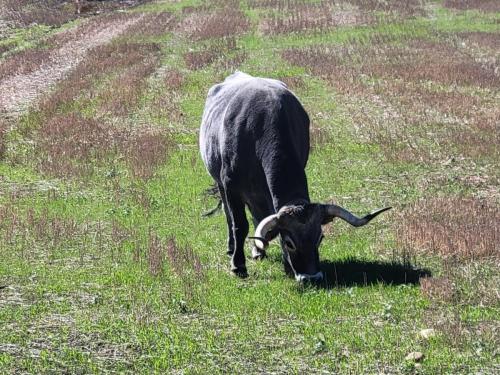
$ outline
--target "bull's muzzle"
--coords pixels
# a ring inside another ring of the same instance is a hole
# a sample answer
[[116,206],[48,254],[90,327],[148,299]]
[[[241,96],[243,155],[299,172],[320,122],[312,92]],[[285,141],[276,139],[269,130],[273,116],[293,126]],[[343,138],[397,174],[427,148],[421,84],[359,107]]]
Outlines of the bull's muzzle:
[[318,282],[322,280],[323,278],[323,273],[320,271],[316,273],[311,275],[309,274],[299,274],[301,273],[295,274],[295,277],[296,281],[301,283],[308,282]]

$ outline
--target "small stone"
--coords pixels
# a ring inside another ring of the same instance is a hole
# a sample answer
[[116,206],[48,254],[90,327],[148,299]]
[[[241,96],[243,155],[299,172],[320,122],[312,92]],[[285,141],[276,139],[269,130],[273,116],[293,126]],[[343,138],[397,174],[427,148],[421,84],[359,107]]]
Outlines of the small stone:
[[405,358],[405,360],[410,361],[418,362],[422,360],[424,358],[424,354],[420,352],[410,352]]
[[419,333],[420,337],[425,338],[423,339],[428,339],[432,337],[436,336],[436,330],[432,328],[427,328],[429,329],[422,329]]

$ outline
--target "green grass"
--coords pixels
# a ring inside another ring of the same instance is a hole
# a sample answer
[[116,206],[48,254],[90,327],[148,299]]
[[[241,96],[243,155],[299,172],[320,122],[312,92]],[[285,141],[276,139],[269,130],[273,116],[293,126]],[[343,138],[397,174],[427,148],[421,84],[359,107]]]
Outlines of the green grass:
[[[184,39],[180,33],[170,33],[155,39],[162,47],[162,66],[179,69],[186,77],[178,93],[183,120],[175,124],[150,116],[155,90],[168,90],[152,77],[138,104],[122,122],[173,127],[175,144],[168,159],[150,180],[134,180],[120,163],[114,175],[102,170],[87,179],[60,180],[38,173],[31,145],[44,118],[35,112],[23,117],[17,127],[27,131],[13,131],[9,136],[9,143],[27,142],[24,152],[13,148],[0,164],[0,209],[13,206],[19,220],[14,226],[6,215],[0,225],[0,373],[100,373],[104,372],[157,373],[346,373],[493,373],[498,369],[497,338],[493,335],[499,319],[498,300],[483,303],[470,298],[479,284],[488,281],[497,292],[495,263],[458,264],[458,269],[476,266],[475,282],[457,278],[459,293],[455,300],[439,302],[425,297],[418,284],[373,282],[369,274],[381,263],[385,280],[395,280],[396,262],[404,259],[403,249],[395,248],[392,224],[397,215],[384,215],[364,229],[353,229],[339,222],[321,245],[324,267],[339,267],[339,286],[331,280],[329,287],[298,285],[284,274],[278,244],[271,245],[269,258],[259,263],[246,259],[250,277],[244,281],[230,275],[226,246],[226,226],[223,214],[204,219],[199,215],[216,203],[203,198],[203,191],[212,183],[198,154],[197,135],[207,89],[229,72],[211,66],[192,72],[185,67],[181,54],[201,44]],[[339,96],[327,83],[301,68],[289,65],[278,56],[284,48],[324,43],[343,43],[381,33],[399,38],[417,32],[420,37],[433,37],[437,32],[498,31],[498,16],[472,12],[452,12],[438,8],[433,19],[419,18],[396,24],[338,28],[320,35],[304,34],[264,37],[253,31],[237,38],[237,45],[249,54],[239,69],[252,74],[277,78],[301,76],[306,84],[295,91],[316,124],[328,133],[326,142],[313,149],[307,169],[311,196],[315,201],[335,200],[359,214],[391,204],[399,211],[404,205],[430,195],[466,194],[468,190],[450,177],[446,186],[432,181],[428,187],[420,182],[443,168],[415,163],[391,163],[385,160],[378,145],[366,143],[357,137],[350,117]],[[165,242],[172,237],[180,247],[191,247],[204,266],[202,278],[189,271],[178,273],[167,257],[160,275],[152,276],[149,265],[150,232]],[[436,255],[412,255],[411,264],[430,270],[434,276],[446,275],[448,264]],[[202,4],[198,1],[160,2],[145,5],[133,11],[175,11],[182,17],[181,7]],[[88,100],[80,111],[91,117],[96,115],[96,101]],[[421,351],[425,356],[421,364],[404,360],[407,353]],[[435,327],[438,333],[434,338],[424,339],[419,336],[420,329]],[[58,242],[51,226],[60,221],[63,229]],[[9,225],[19,230],[9,243],[7,236]],[[261,13],[247,10],[255,23]],[[31,228],[28,213],[32,208],[35,219]],[[341,267],[351,267],[352,274],[342,273]],[[105,86],[107,81],[101,79],[94,87]],[[77,229],[64,226],[73,220]]]

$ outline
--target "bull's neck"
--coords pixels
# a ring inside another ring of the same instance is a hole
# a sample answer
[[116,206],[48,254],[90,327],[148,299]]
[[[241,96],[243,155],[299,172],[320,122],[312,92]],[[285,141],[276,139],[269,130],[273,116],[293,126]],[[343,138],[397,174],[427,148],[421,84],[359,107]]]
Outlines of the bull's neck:
[[269,188],[273,203],[274,208],[276,212],[285,205],[310,203],[306,175],[303,166],[288,159],[286,160],[274,160],[275,162],[273,166],[268,168],[266,172]]

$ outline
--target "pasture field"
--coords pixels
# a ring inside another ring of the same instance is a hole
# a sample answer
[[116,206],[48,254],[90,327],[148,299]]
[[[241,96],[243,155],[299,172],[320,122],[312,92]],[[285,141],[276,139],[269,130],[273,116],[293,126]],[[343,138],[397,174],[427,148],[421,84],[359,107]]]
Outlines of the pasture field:
[[[47,8],[37,8],[37,2],[0,0],[0,249],[0,373],[17,373],[345,374],[499,374],[500,167],[500,2],[491,0],[393,1],[369,0],[177,0],[139,1],[123,10],[117,2],[89,2],[90,8],[77,18],[70,1],[47,1]],[[222,213],[204,219],[200,215],[217,204],[214,198],[204,193],[212,184],[198,154],[198,130],[207,89],[235,70],[283,80],[299,97],[311,117],[312,147],[307,172],[312,200],[339,203],[359,215],[389,205],[394,209],[359,230],[338,221],[326,227],[320,255],[326,280],[318,285],[300,285],[284,274],[279,244],[271,244],[267,259],[257,262],[247,259],[248,279],[232,277],[226,252],[226,223]]]

